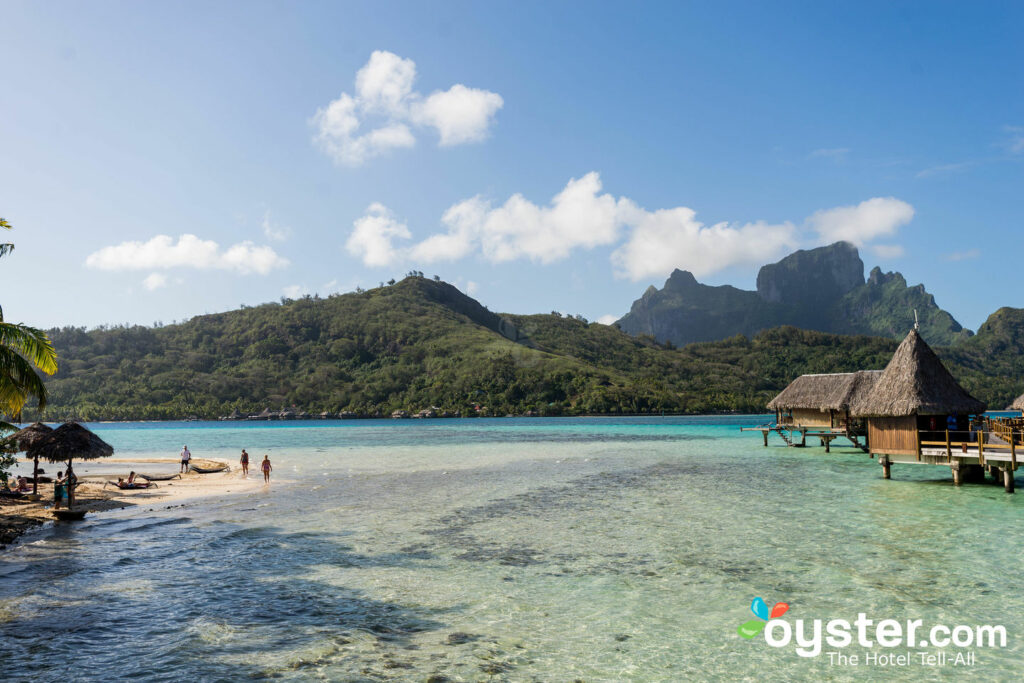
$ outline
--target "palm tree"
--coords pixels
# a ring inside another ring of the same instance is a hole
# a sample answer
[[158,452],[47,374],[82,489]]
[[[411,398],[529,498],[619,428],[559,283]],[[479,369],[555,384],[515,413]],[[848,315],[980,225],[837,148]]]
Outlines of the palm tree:
[[[36,397],[40,409],[45,408],[47,396],[45,385],[36,370],[51,375],[57,370],[57,355],[51,343],[43,331],[29,326],[5,322],[0,307],[0,415],[18,419],[25,404],[29,398]],[[0,242],[0,257],[13,250],[13,244]],[[11,229],[10,223],[0,217],[0,228]],[[7,425],[0,421],[0,430]]]

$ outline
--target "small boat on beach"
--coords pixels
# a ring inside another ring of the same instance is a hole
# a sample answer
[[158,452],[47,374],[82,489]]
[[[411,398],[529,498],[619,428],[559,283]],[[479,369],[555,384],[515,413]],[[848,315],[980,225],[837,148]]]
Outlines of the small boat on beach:
[[61,509],[52,511],[55,518],[60,521],[82,521],[88,510],[82,509],[71,510],[65,509]]
[[176,478],[180,478],[181,474],[177,473],[157,475],[150,475],[140,473],[136,476],[142,478],[148,481],[167,481]]
[[228,469],[228,464],[209,462],[209,464],[199,465],[191,465],[188,471],[202,474],[206,474],[222,472]]

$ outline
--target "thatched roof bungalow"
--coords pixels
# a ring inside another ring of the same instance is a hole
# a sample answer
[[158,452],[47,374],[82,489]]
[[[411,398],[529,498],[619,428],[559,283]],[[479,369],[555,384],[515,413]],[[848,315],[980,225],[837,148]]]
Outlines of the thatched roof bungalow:
[[872,389],[852,402],[851,412],[854,417],[865,418],[868,424],[868,440],[871,453],[920,456],[920,441],[944,439],[946,428],[953,432],[966,432],[969,428],[968,417],[986,411],[986,405],[973,397],[957,382],[916,330],[912,330],[898,348],[890,362],[875,383]]
[[776,412],[776,424],[798,427],[811,427],[831,429],[846,429],[851,421],[850,404],[869,392],[882,373],[874,370],[848,373],[817,374],[798,377],[767,405],[768,409]]

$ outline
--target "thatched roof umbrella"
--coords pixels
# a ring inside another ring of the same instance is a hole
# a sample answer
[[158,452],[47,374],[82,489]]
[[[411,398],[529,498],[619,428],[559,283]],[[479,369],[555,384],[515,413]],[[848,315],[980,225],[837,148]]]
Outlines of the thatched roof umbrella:
[[978,414],[986,411],[986,404],[976,399],[960,386],[916,330],[911,330],[871,390],[853,401],[850,412],[856,417],[903,417],[913,415],[963,415]]
[[[82,460],[92,460],[111,456],[114,451],[113,447],[89,430],[78,423],[68,422],[53,430],[49,436],[41,440],[29,448],[28,455],[35,457],[40,457],[50,462],[67,462],[69,469],[74,458]],[[69,501],[73,499],[69,490]]]
[[[40,443],[51,435],[54,429],[40,422],[37,422],[24,428],[4,439],[4,443],[14,444],[16,451],[27,451],[36,444]],[[34,465],[33,470],[33,494],[38,494],[38,461],[39,457],[37,453],[33,458]]]

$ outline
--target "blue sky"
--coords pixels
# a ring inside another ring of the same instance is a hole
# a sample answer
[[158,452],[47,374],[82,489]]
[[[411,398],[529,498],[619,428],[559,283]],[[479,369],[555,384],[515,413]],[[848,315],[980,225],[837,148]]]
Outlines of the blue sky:
[[0,214],[13,223],[16,251],[0,264],[0,286],[6,319],[44,326],[166,322],[297,295],[367,288],[414,269],[452,281],[496,312],[561,311],[593,318],[622,315],[650,283],[660,286],[673,267],[693,270],[703,282],[752,288],[758,266],[791,251],[845,238],[859,243],[866,266],[902,271],[911,284],[923,282],[941,305],[973,330],[998,306],[1024,306],[1019,280],[1024,192],[1024,6],[1019,3],[511,3],[265,3],[9,2],[0,2],[5,57],[0,63]]

